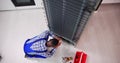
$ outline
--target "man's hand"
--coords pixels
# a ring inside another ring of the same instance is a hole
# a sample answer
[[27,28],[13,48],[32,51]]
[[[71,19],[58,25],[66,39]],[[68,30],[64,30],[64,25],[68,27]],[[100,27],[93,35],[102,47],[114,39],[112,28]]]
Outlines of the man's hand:
[[58,40],[62,40],[63,39],[55,35],[54,38]]
[[62,38],[61,38],[57,36],[53,37],[59,41],[59,42],[57,46],[54,47],[56,48],[60,46],[62,42]]
[[58,45],[53,48],[57,48],[61,45],[62,41],[63,40],[59,40],[59,41]]

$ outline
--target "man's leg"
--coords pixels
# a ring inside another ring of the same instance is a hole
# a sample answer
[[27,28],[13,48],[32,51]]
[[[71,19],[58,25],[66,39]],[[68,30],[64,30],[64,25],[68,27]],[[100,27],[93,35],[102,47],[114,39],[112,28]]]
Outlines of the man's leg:
[[27,54],[26,53],[25,58],[46,58],[46,57],[39,55],[33,55]]

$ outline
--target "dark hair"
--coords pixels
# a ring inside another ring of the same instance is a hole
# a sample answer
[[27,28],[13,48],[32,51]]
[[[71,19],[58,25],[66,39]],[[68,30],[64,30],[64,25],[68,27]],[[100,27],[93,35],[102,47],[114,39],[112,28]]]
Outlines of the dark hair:
[[58,45],[59,41],[56,39],[50,39],[51,42],[53,46],[54,46]]

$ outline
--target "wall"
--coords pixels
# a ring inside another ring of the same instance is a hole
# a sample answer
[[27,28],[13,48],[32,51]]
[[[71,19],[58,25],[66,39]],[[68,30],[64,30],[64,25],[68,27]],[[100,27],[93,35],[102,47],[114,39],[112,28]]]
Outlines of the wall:
[[103,0],[103,3],[120,3],[120,0]]
[[12,0],[0,0],[0,10],[11,10],[22,9],[26,9],[30,8],[28,9],[33,8],[41,8],[43,4],[42,5],[42,0],[34,0],[36,4],[35,6],[29,6],[19,7],[15,7],[11,1]]
[[[35,0],[36,5],[35,6],[31,6],[19,7],[15,7],[11,1],[12,0],[0,0],[0,10],[10,10],[23,9],[28,9],[35,8],[39,8],[43,7],[43,5],[42,0]],[[103,3],[118,3],[119,2],[120,4],[120,0],[103,0]]]

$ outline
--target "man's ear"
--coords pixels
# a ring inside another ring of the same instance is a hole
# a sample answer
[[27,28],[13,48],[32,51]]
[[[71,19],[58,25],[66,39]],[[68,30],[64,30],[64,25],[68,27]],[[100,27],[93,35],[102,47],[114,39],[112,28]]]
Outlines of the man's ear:
[[59,40],[58,46],[60,46],[62,42],[62,40]]

